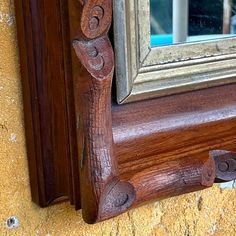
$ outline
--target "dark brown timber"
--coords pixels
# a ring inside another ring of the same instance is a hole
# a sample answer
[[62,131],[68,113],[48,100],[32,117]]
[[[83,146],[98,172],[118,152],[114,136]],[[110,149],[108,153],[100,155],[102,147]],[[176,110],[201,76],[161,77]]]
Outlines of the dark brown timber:
[[76,144],[73,98],[71,91],[73,90],[71,65],[69,24],[67,4],[67,0],[15,0],[15,4],[21,64],[22,79],[24,102],[25,124],[31,185],[33,200],[41,206],[46,206],[58,199],[63,197],[72,195],[70,168],[70,158],[76,154]]
[[31,184],[33,201],[43,207],[61,200],[69,199],[78,210],[82,206],[84,221],[92,223],[108,219],[146,202],[169,197],[203,189],[212,186],[214,182],[228,181],[236,178],[236,83],[232,84],[118,106],[111,103],[111,90],[114,67],[113,49],[108,34],[112,19],[112,0],[23,0],[15,1],[23,87],[26,134]]

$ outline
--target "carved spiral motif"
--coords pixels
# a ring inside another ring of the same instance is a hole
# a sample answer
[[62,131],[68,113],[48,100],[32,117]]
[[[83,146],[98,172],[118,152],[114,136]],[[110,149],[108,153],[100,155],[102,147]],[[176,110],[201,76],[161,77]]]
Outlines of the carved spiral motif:
[[108,38],[104,36],[93,40],[85,41],[75,41],[74,44],[73,44],[77,55],[81,62],[88,71],[94,76],[98,79],[104,78],[110,74],[113,70],[114,60],[112,48]]
[[236,179],[236,153],[232,152],[222,151],[217,150],[219,151],[213,151],[211,154],[214,158],[216,165],[216,179],[222,182],[223,181],[230,181]]
[[100,55],[99,54],[99,53],[96,47],[94,46],[90,46],[89,48],[88,46],[87,52],[89,57],[88,59],[88,63],[91,68],[96,71],[99,71],[103,69],[104,65],[105,61],[104,63],[104,58]]
[[85,37],[89,39],[95,39],[95,38],[100,36],[106,32],[108,31],[111,21],[112,15],[111,11],[112,5],[112,1],[104,1],[100,0],[95,2],[91,0],[88,0],[85,4],[83,9],[81,21],[81,29]]
[[103,17],[104,17],[104,9],[100,6],[96,6],[91,10],[90,14],[89,27],[89,29],[92,31],[96,30],[99,26],[100,22],[101,22]]

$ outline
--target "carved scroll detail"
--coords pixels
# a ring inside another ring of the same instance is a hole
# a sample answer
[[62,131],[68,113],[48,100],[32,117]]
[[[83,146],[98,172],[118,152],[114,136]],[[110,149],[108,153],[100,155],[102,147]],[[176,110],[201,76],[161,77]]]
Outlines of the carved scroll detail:
[[236,153],[234,152],[225,151],[221,150],[215,150],[210,153],[213,158],[214,158],[216,165],[216,181],[214,182],[224,182],[231,181],[236,179]]
[[144,200],[151,200],[168,196],[172,194],[174,190],[176,195],[184,192],[188,192],[212,186],[215,178],[215,163],[213,159],[208,157],[194,159],[190,158],[186,158],[169,163],[164,163],[151,169],[143,170],[135,175],[127,182],[122,182],[119,178],[119,173],[113,150],[113,141],[111,107],[111,90],[114,66],[114,59],[113,50],[109,39],[107,35],[112,19],[112,0],[80,0],[81,6],[79,15],[81,16],[80,25],[76,33],[76,39],[73,44],[80,66],[78,77],[75,82],[75,95],[76,109],[78,124],[78,130],[79,166],[81,190],[81,201],[83,216],[86,222],[93,223],[110,218],[119,214],[134,206],[142,204]]
[[118,177],[118,170],[116,161],[113,152],[113,142],[111,116],[111,89],[114,67],[114,59],[113,50],[107,34],[111,23],[112,15],[112,0],[89,0],[80,2],[83,6],[81,13],[81,20],[80,25],[76,39],[73,44],[76,54],[82,66],[79,77],[76,80],[76,86],[75,97],[77,117],[79,121],[78,136],[79,140],[80,166],[81,201],[84,219],[89,223],[94,223],[117,215],[128,209],[132,204],[135,198],[135,192],[133,186],[127,182],[121,182]]
[[78,38],[93,39],[100,37],[102,34],[106,34],[109,29],[112,19],[112,1],[110,0],[80,0],[83,6],[81,13],[81,22],[80,27],[78,31]]

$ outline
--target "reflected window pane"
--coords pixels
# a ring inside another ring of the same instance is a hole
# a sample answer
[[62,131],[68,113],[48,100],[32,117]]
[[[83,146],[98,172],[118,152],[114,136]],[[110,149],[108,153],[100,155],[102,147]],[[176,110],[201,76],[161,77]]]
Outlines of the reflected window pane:
[[236,32],[236,0],[150,0],[151,8],[151,43],[153,47],[160,46],[182,43],[210,40],[234,36]]

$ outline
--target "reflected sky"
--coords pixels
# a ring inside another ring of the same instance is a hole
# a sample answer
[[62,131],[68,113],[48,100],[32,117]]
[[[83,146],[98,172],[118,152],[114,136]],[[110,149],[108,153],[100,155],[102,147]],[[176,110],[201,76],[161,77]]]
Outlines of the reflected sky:
[[153,47],[182,43],[210,40],[226,37],[230,37],[236,33],[236,0],[150,0],[151,8],[151,42]]

